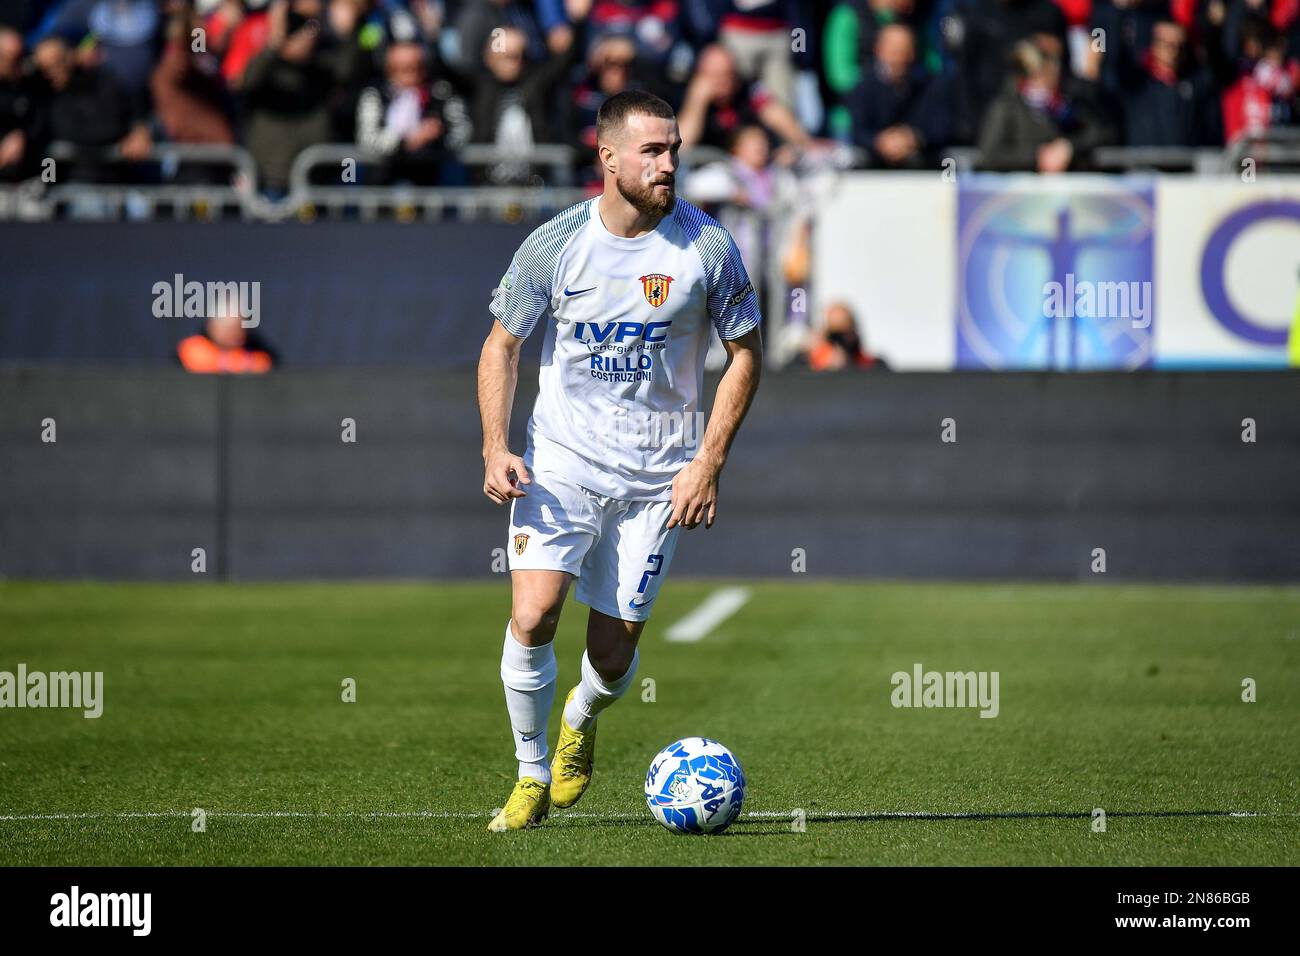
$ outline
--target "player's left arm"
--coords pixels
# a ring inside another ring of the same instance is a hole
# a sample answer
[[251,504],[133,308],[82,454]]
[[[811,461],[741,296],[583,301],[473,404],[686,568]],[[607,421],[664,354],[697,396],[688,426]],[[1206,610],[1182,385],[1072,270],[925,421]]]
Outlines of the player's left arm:
[[762,368],[762,342],[759,328],[755,327],[735,338],[722,340],[729,357],[718,387],[708,424],[697,455],[674,477],[671,494],[672,512],[666,527],[672,528],[680,524],[690,530],[702,523],[710,528],[716,517],[719,477],[735,437],[757,391]]

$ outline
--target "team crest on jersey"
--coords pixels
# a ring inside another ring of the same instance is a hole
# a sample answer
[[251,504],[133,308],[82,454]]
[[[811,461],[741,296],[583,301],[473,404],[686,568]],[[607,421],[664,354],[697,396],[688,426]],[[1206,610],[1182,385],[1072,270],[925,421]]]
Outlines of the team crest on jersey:
[[661,274],[649,274],[639,278],[643,285],[643,290],[646,300],[652,307],[657,308],[665,302],[668,296],[670,284],[674,281],[674,277]]
[[530,536],[525,533],[519,533],[514,536],[514,548],[517,555],[521,556],[526,548]]

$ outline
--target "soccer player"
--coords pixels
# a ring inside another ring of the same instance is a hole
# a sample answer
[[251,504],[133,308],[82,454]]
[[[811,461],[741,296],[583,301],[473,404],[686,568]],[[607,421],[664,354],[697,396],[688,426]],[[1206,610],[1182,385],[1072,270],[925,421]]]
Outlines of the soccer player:
[[[517,830],[542,822],[551,808],[576,804],[591,780],[597,719],[633,682],[638,661],[637,644],[674,554],[680,528],[710,527],[715,519],[720,471],[758,385],[761,362],[760,315],[751,283],[732,238],[716,221],[674,194],[681,140],[672,107],[654,95],[630,90],[608,98],[597,114],[597,150],[605,182],[602,195],[569,208],[534,231],[523,243],[494,293],[490,309],[496,320],[483,348],[478,371],[478,397],[483,429],[484,492],[494,503],[511,505],[509,549],[513,596],[500,669],[518,762],[518,782],[489,830]],[[590,607],[580,682],[567,695],[553,762],[548,766],[548,724],[557,674],[553,637],[568,590],[576,578],[576,598]],[[554,318],[544,328],[539,394],[530,420],[525,456],[511,453],[507,438],[521,346],[549,305]],[[706,429],[698,427],[705,354],[715,331],[729,355]]]

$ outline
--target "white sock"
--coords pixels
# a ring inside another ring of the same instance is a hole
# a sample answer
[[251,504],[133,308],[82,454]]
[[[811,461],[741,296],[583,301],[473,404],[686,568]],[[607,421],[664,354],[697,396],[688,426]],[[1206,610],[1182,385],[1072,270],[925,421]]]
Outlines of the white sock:
[[563,718],[574,730],[586,730],[594,723],[599,713],[623,696],[634,680],[639,660],[639,650],[636,650],[625,674],[614,682],[606,682],[593,667],[585,651],[581,663],[582,678],[573,696],[566,704]]
[[550,764],[544,761],[538,762],[530,762],[520,761],[518,765],[518,779],[531,778],[550,784],[551,780]]
[[552,643],[530,648],[518,643],[508,622],[506,630],[501,665],[501,675],[505,691],[506,702],[515,741],[515,753],[519,763],[519,778],[532,777],[546,783],[550,783],[550,771],[545,759],[548,753],[547,732],[548,718],[554,698],[557,667]]

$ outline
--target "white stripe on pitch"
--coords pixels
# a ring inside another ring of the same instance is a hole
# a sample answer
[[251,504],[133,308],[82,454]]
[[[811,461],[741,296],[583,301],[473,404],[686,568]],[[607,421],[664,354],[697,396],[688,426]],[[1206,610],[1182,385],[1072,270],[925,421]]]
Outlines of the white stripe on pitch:
[[751,595],[750,589],[742,587],[722,588],[712,594],[694,610],[673,624],[665,634],[665,640],[672,642],[696,642],[707,636],[710,632],[747,603]]
[[[491,811],[424,810],[403,811],[207,811],[207,818],[270,819],[490,819],[496,815]],[[806,818],[817,820],[840,819],[852,820],[901,819],[1016,819],[1041,815],[1089,819],[1090,810],[1037,813],[1030,811],[965,811],[867,810],[857,811],[835,810],[805,810]],[[192,811],[167,811],[82,812],[31,814],[0,814],[0,822],[23,822],[127,819],[189,819]],[[1171,815],[1206,817],[1300,817],[1300,813],[1281,811],[1170,811]],[[651,820],[646,812],[605,812],[563,811],[556,815],[555,819],[634,820]],[[742,812],[743,819],[792,820],[797,810],[756,810]],[[1162,811],[1148,811],[1134,814],[1157,816]],[[1117,815],[1130,815],[1120,811]]]

